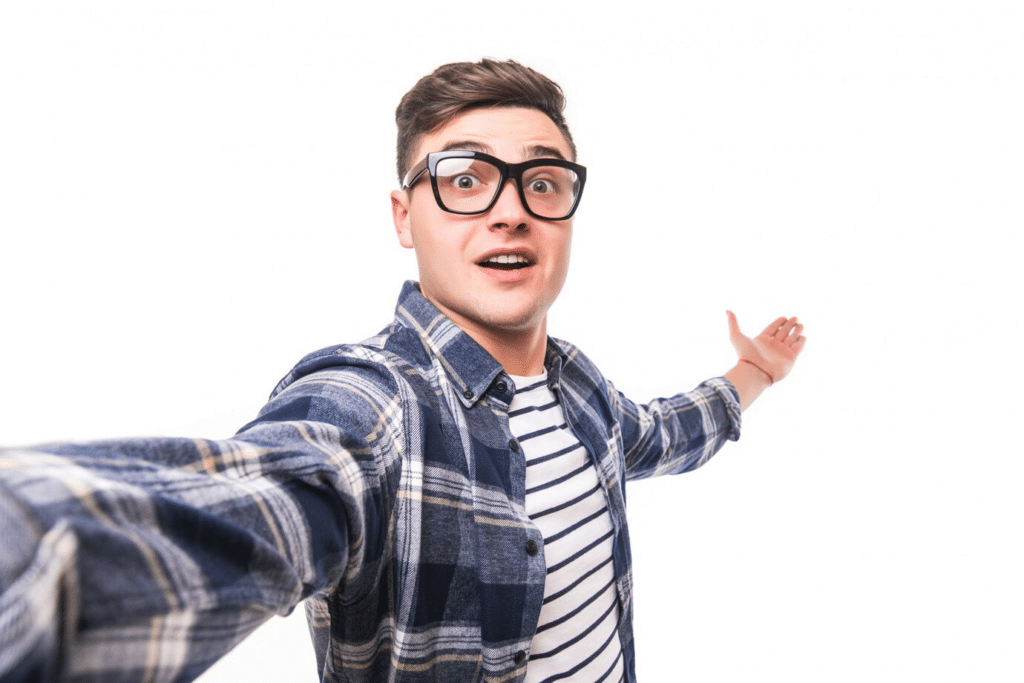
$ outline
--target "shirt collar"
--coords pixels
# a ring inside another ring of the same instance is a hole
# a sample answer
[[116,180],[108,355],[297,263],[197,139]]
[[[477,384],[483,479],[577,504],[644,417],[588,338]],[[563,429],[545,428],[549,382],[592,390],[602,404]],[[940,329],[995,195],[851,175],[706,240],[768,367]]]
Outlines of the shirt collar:
[[[396,322],[413,330],[418,334],[427,351],[438,359],[457,388],[464,406],[470,407],[485,394],[498,376],[504,372],[503,368],[487,351],[440,311],[423,296],[416,281],[407,281],[403,286],[396,308]],[[547,344],[545,364],[549,373],[549,383],[556,383],[562,366],[567,359],[563,350],[549,338]]]
[[396,308],[396,321],[416,332],[429,353],[438,359],[457,388],[464,405],[468,407],[475,403],[488,389],[497,376],[503,372],[502,366],[482,347],[424,297],[415,281],[407,281],[403,286]]

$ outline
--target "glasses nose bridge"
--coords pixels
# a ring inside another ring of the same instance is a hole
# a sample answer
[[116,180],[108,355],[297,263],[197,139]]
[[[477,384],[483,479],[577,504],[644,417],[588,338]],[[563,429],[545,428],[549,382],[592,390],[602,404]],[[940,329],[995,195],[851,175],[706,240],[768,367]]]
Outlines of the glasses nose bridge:
[[502,165],[497,167],[499,171],[500,182],[495,192],[490,210],[492,210],[503,202],[502,197],[505,193],[509,181],[515,181],[510,191],[513,193],[515,205],[525,213],[530,214],[530,211],[526,204],[526,200],[521,190],[522,176],[522,168],[517,164],[512,164],[501,161]]
[[499,177],[502,179],[495,193],[499,195],[503,192],[507,183],[515,179],[517,187],[521,185],[522,169],[519,164],[514,164],[506,162],[500,162],[495,165],[499,173]]

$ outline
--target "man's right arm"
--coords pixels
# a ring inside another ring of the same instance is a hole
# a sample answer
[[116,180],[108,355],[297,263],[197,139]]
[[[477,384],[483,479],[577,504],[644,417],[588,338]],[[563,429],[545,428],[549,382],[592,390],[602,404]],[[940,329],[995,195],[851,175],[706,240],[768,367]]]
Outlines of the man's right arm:
[[394,403],[385,383],[358,370],[315,373],[298,381],[276,396],[253,422],[230,440],[172,439],[131,439],[83,444],[63,444],[0,453],[0,527],[4,537],[0,577],[0,680],[47,680],[83,678],[136,681],[151,677],[193,679],[271,615],[288,612],[311,593],[360,582],[378,558],[365,557],[366,549],[384,546],[367,538],[386,532],[389,481],[397,481],[396,430],[389,430],[380,406]]

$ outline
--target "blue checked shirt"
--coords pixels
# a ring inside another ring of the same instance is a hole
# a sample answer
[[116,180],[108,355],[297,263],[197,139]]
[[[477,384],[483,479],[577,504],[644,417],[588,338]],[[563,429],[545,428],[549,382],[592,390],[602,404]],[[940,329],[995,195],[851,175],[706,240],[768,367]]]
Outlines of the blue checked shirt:
[[[191,681],[271,615],[288,613],[304,599],[323,681],[522,681],[544,591],[545,559],[542,538],[524,510],[525,462],[509,429],[508,410],[515,388],[500,364],[406,283],[392,325],[361,344],[332,347],[307,356],[282,380],[257,418],[228,440],[135,439],[0,451],[0,681]],[[621,617],[619,631],[628,681],[634,681],[631,561],[625,511],[625,480],[691,470],[705,463],[727,440],[739,438],[740,412],[734,388],[722,377],[707,381],[691,392],[639,406],[624,398],[573,345],[551,339],[546,360],[551,385],[575,434],[594,456],[614,527],[614,564]]]

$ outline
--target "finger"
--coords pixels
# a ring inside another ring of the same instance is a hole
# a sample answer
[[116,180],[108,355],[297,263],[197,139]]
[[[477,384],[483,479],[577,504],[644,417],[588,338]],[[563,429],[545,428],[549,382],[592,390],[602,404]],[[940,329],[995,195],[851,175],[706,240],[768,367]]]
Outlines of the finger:
[[791,349],[795,354],[799,354],[802,350],[806,342],[806,337],[801,335],[797,337],[793,344],[792,343]]
[[804,328],[803,324],[796,324],[791,329],[786,340],[791,345],[795,344],[800,337]]
[[763,330],[762,335],[773,338],[781,327],[787,322],[787,318],[781,317],[771,323]]
[[742,334],[739,328],[737,319],[735,315],[730,309],[726,311],[728,320],[730,336],[734,337]]
[[787,338],[794,327],[797,323],[797,317],[792,317],[785,320],[774,335],[774,339],[777,341],[783,342],[787,341]]

